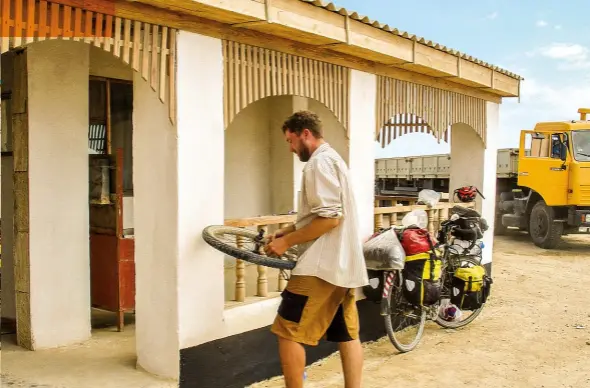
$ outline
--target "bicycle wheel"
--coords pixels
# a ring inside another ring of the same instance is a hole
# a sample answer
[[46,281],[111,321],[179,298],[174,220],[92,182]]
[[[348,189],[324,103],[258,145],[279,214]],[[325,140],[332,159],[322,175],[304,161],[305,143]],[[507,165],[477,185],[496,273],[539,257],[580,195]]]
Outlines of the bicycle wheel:
[[426,318],[426,313],[425,309],[413,306],[405,301],[402,290],[401,276],[401,272],[396,272],[387,274],[387,279],[384,284],[385,290],[384,297],[391,308],[391,313],[387,310],[384,318],[385,326],[388,337],[396,349],[403,353],[411,351],[418,345],[422,337],[424,330]]
[[[450,302],[451,285],[452,277],[456,269],[465,266],[473,266],[480,265],[480,259],[472,256],[450,256],[447,265],[447,267],[443,274],[443,284],[440,301],[447,300]],[[445,328],[455,329],[463,327],[474,321],[480,314],[485,306],[485,302],[480,308],[472,311],[462,311],[462,319],[458,321],[446,321],[437,314],[436,323]],[[490,276],[487,268],[486,270],[486,275]]]
[[255,264],[285,270],[290,270],[295,267],[297,258],[297,252],[296,248],[290,248],[286,253],[279,257],[273,257],[264,255],[262,249],[268,238],[260,238],[259,232],[243,228],[216,225],[212,225],[205,228],[202,233],[203,239],[212,247],[230,256]]

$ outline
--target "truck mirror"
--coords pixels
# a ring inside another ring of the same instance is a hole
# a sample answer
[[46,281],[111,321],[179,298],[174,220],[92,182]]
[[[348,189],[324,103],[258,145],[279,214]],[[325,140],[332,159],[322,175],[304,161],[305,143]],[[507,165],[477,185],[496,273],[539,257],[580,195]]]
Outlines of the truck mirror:
[[561,149],[560,156],[561,160],[565,162],[567,159],[567,155],[568,149],[566,144],[562,142],[561,145]]

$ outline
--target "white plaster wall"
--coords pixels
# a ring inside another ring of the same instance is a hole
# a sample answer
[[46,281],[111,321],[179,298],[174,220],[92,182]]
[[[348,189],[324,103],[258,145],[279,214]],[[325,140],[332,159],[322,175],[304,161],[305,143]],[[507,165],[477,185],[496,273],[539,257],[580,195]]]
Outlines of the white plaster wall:
[[293,189],[294,176],[293,161],[293,156],[290,152],[289,147],[282,130],[282,126],[284,122],[293,112],[293,108],[294,100],[299,97],[287,96],[270,97],[268,100],[270,104],[269,117],[269,134],[271,141],[271,147],[270,151],[271,157],[270,174],[269,189],[271,192],[271,213],[278,214],[289,212],[295,208]]
[[181,31],[178,38],[178,148],[179,205],[178,233],[179,265],[177,269],[179,278],[179,325],[180,347],[184,348],[207,342],[223,323],[224,293],[223,254],[208,246],[201,237],[201,232],[207,225],[224,223],[224,141],[223,98],[223,64],[221,40]]
[[[293,210],[298,212],[298,202],[299,194],[301,190],[303,170],[305,163],[300,161],[297,155],[293,154],[292,158],[293,162]],[[302,110],[307,110],[309,107],[309,102],[311,99],[305,97],[297,96],[293,97],[292,113]]]
[[112,54],[94,46],[90,46],[90,58],[89,75],[126,80],[133,80],[135,71],[130,66],[125,64],[122,60],[116,57]]
[[29,157],[29,173],[31,308],[31,327],[35,349],[64,345],[88,339],[90,334],[89,214],[88,195],[88,82],[89,46],[85,44],[52,40],[31,45],[28,49]]
[[351,70],[350,113],[350,171],[352,183],[354,189],[359,218],[361,238],[367,238],[372,234],[374,222],[374,203],[375,151],[373,143],[375,123],[376,86],[376,76],[372,74]]
[[269,109],[272,99],[263,99],[252,104],[238,114],[225,131],[225,218],[235,218],[250,217],[271,214],[271,179],[270,172],[274,165],[271,161],[271,143],[269,135]]
[[[179,238],[178,229],[178,185],[177,160],[179,140],[175,126],[168,119],[168,106],[160,101],[157,95],[139,73],[134,73],[134,110],[133,114],[134,130],[133,155],[134,183],[135,263],[136,277],[136,347],[139,366],[156,375],[175,378],[179,374],[178,303]],[[198,154],[198,146],[192,151]]]
[[[1,215],[2,223],[1,227],[2,241],[2,280],[1,295],[2,305],[1,311],[2,317],[16,319],[15,293],[14,286],[13,231],[14,198],[13,191],[13,160],[12,156],[2,156],[1,161]],[[12,87],[13,67],[13,57],[12,52],[8,52],[1,55],[1,77],[2,83],[1,87],[3,92],[11,91]],[[3,102],[3,106],[6,102],[6,106],[2,111],[1,124],[1,132],[3,151],[5,146],[11,151],[12,147],[11,133],[7,130],[12,121],[11,112],[8,108],[8,101]]]
[[499,115],[499,104],[488,102],[486,104],[487,113],[486,140],[486,147],[484,155],[484,166],[483,193],[486,198],[483,202],[482,207],[482,215],[489,224],[489,230],[485,233],[483,241],[485,245],[483,253],[482,262],[484,264],[492,262],[494,241],[494,236],[493,234],[495,221],[496,203],[496,190],[497,180],[496,176],[498,151]]

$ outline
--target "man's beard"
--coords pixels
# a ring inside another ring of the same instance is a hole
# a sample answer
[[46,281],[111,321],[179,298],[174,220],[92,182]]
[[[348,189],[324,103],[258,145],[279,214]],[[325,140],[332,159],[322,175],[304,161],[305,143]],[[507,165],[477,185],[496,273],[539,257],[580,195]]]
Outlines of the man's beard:
[[311,153],[309,149],[307,147],[303,146],[298,155],[301,162],[305,162],[309,161],[310,157],[311,157]]

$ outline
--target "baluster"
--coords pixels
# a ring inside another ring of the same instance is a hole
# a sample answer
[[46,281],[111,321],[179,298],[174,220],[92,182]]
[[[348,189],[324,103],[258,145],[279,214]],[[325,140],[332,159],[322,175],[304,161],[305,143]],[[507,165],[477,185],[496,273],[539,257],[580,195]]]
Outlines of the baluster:
[[375,226],[374,224],[375,229],[375,233],[376,232],[383,227],[383,214],[376,214],[374,220]]
[[434,228],[434,210],[432,209],[428,209],[430,210],[426,210],[428,215],[428,230],[430,233],[434,233],[435,229]]
[[[245,270],[246,266],[244,261],[236,258],[236,273],[235,294],[235,298],[237,302],[244,302],[246,295]],[[245,238],[241,236],[237,236],[236,243],[238,248],[243,248],[245,242]]]
[[[286,270],[284,271],[280,270],[282,271],[279,271],[278,280],[278,292],[282,292],[286,287],[287,285],[287,281],[286,274],[287,274]],[[279,228],[284,228],[288,226],[290,224],[284,223],[279,225]]]
[[[258,273],[257,286],[257,296],[262,297],[268,297],[268,284],[267,271],[267,267],[262,265],[258,265],[257,268]],[[258,231],[264,230],[265,235],[268,231],[268,226],[264,225],[260,225],[262,226],[258,226]]]
[[449,208],[447,207],[441,210],[441,217],[443,221],[445,221],[449,219]]
[[397,225],[398,223],[398,214],[396,213],[391,213],[390,216],[390,223],[392,227]]

